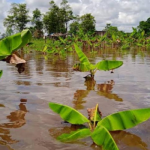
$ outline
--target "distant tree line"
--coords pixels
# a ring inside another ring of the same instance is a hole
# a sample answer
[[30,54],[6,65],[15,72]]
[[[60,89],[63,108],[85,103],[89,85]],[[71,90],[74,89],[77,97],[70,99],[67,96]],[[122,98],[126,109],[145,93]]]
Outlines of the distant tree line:
[[[80,34],[84,35],[86,33],[93,33],[95,30],[95,26],[96,22],[94,16],[93,16],[89,13],[90,14],[85,14],[81,16],[75,16],[73,13],[72,9],[69,4],[67,0],[62,0],[59,7],[54,1],[55,0],[51,0],[49,3],[49,11],[44,14],[43,15],[37,7],[32,13],[32,17],[29,16],[29,10],[27,10],[27,8],[26,4],[22,4],[14,3],[11,6],[11,8],[8,15],[5,19],[3,23],[6,28],[7,28],[6,33],[6,34],[1,36],[8,36],[14,33],[19,31],[20,33],[24,28],[29,28],[34,36],[34,37],[38,38],[43,36],[43,31],[44,31],[49,35],[53,33],[65,33]],[[150,18],[148,18],[147,21],[141,21],[136,29],[137,32],[144,32],[146,36],[150,36]],[[123,33],[123,31],[119,31],[117,27],[114,27],[110,25],[112,24],[107,24],[104,30],[107,31],[108,35],[111,34],[119,34]],[[27,27],[27,23],[29,25],[30,22],[30,27]]]
[[[19,32],[26,28],[27,28],[27,24],[31,23],[30,29],[34,36],[35,37],[39,37],[43,36],[43,30],[45,30],[47,34],[58,33],[65,33],[69,32],[72,33],[76,34],[79,30],[83,30],[83,32],[91,32],[95,31],[95,24],[96,22],[94,18],[91,14],[86,14],[82,16],[74,16],[73,13],[72,9],[69,4],[67,0],[62,0],[61,4],[60,2],[60,8],[53,0],[49,2],[49,6],[50,4],[49,11],[44,14],[43,15],[37,7],[32,13],[32,17],[29,16],[29,10],[27,10],[27,8],[26,4],[22,4],[14,3],[11,6],[11,8],[8,15],[5,19],[3,23],[6,28],[7,28],[6,35],[7,36],[19,31]],[[70,24],[70,29],[68,32],[69,23],[69,21],[73,21]]]

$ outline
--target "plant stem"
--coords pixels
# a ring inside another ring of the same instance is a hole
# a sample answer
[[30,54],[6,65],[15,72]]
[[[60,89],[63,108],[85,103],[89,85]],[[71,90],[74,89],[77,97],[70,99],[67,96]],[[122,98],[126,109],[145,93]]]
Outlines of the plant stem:
[[92,131],[92,128],[91,121],[88,123],[91,131]]

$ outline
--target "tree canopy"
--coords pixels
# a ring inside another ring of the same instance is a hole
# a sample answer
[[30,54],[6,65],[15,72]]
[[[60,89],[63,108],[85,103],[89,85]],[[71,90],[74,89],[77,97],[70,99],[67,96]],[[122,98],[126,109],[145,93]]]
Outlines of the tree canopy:
[[70,6],[69,5],[67,0],[62,0],[61,5],[61,7],[57,6],[55,2],[52,0],[50,3],[50,7],[48,12],[44,15],[43,21],[44,25],[45,28],[48,33],[48,34],[55,33],[61,33],[59,32],[63,33],[67,32],[68,23],[73,17],[73,13]]
[[4,22],[4,26],[8,28],[9,29],[10,29],[21,32],[22,30],[26,28],[27,23],[30,21],[30,16],[29,18],[28,12],[29,12],[26,7],[26,4],[21,4],[13,3],[11,6],[11,8],[9,12],[9,15],[5,18]]
[[147,36],[150,36],[150,19],[149,17],[146,21],[142,21],[140,22],[138,27],[139,31],[144,31]]
[[43,24],[41,20],[42,19],[42,15],[39,9],[37,7],[33,12],[32,24],[34,25],[33,29],[34,33],[34,37],[37,37],[38,38],[42,36],[43,34],[43,30],[42,32],[43,26]]
[[91,32],[95,31],[95,24],[96,22],[94,16],[93,16],[90,14],[86,14],[80,17],[81,22],[80,26],[84,33]]
[[93,16],[90,14],[86,14],[80,17],[78,16],[74,17],[74,21],[70,24],[70,33],[76,34],[77,33],[82,31],[84,33],[82,34],[89,33],[93,33],[95,30],[95,24],[96,22],[94,16]]
[[[59,5],[56,4],[54,0],[49,1],[49,10],[43,15],[37,7],[33,12],[32,11],[33,17],[29,17],[29,11],[26,6],[26,4],[12,3],[11,8],[9,12],[7,17],[5,18],[3,23],[6,28],[6,31],[5,36],[7,36],[11,35],[16,32],[21,31],[26,28],[28,23],[31,22],[31,26],[29,27],[28,27],[34,35],[34,37],[41,37],[43,34],[43,28],[48,34],[55,33],[67,33],[68,31],[68,25],[70,30],[69,32],[75,34],[82,32],[83,34],[88,33],[92,33],[95,31],[95,27],[96,21],[94,17],[91,13],[88,13],[81,16],[76,16],[76,18],[73,14],[72,8],[70,6],[68,2],[68,0],[62,0]],[[150,18],[149,18],[145,21],[141,21],[136,29],[137,29],[137,32],[144,33],[145,33],[146,36],[150,36]],[[107,35],[117,35],[124,31],[119,31],[117,27],[113,26],[110,24],[106,24],[106,26],[104,30],[107,32]]]

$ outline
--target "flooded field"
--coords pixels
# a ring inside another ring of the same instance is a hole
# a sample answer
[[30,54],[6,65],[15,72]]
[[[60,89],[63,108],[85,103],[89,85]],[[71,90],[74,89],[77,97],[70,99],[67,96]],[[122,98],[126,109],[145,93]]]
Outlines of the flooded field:
[[[64,60],[60,60],[56,58],[45,59],[44,56],[34,52],[29,54],[25,54],[24,57],[27,62],[25,70],[22,74],[19,74],[16,67],[4,62],[0,62],[0,67],[3,71],[3,75],[0,81],[0,150],[77,150],[81,149],[92,150],[100,150],[101,148],[94,145],[90,137],[88,138],[71,143],[62,143],[56,140],[57,136],[63,133],[75,130],[77,126],[72,126],[69,124],[63,122],[60,117],[49,109],[48,102],[56,102],[71,106],[87,116],[87,108],[93,107],[98,103],[103,116],[104,117],[112,113],[119,111],[131,109],[150,107],[150,52],[144,51],[132,50],[128,51],[106,50],[89,59],[91,62],[95,63],[105,58],[112,60],[112,59],[123,60],[123,66],[115,70],[114,73],[102,71],[97,71],[93,81],[85,81],[84,76],[89,74],[86,72],[77,72],[72,70],[73,64],[77,61],[77,57],[70,55]],[[120,150],[150,150],[150,120],[149,120],[131,129],[123,131],[113,132],[112,134]]]

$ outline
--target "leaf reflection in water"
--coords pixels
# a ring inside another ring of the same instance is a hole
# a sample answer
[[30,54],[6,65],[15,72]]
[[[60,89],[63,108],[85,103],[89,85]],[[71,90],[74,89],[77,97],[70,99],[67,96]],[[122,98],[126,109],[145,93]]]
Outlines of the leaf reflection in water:
[[[141,138],[136,135],[133,134],[125,131],[114,131],[116,132],[111,132],[111,134],[113,137],[115,141],[120,149],[124,149],[133,150],[133,149],[140,150],[148,150],[147,145],[146,143],[141,140]],[[68,123],[67,123],[65,127],[64,128],[64,124],[63,123],[63,127],[57,127],[49,129],[49,132],[52,137],[56,139],[56,138],[64,133],[70,133],[71,131],[75,131],[82,128],[85,128],[85,126],[77,125],[72,125]],[[96,145],[97,144],[92,143],[92,141],[90,138],[87,138],[87,139],[70,142],[71,143],[77,144],[88,145],[93,149],[94,150],[102,150],[102,148],[101,147]],[[90,143],[89,141],[90,139],[91,141]],[[93,144],[91,145],[89,145],[91,143]]]
[[146,143],[142,141],[140,137],[131,133],[124,131],[114,131],[116,132],[111,132],[112,135],[118,146],[120,145],[120,147],[124,147],[124,149],[128,149],[129,150],[133,148],[137,150],[137,149],[140,150],[148,150],[147,145]]
[[85,76],[87,77],[83,77],[85,78],[85,82],[84,85],[86,86],[86,90],[76,90],[76,92],[74,94],[74,101],[73,99],[74,108],[77,110],[82,109],[84,108],[83,104],[87,102],[84,99],[87,97],[91,90],[96,92],[98,95],[103,96],[109,99],[114,99],[116,101],[123,101],[122,97],[121,99],[117,94],[112,93],[113,85],[114,87],[115,83],[114,80],[111,80],[101,84],[96,84],[96,81],[94,80],[95,79],[89,76]]
[[89,93],[89,91],[85,90],[78,90],[74,93],[74,97],[73,104],[75,105],[74,108],[78,110],[81,109],[85,108],[84,107],[83,104],[87,102],[83,100]]
[[[55,139],[59,136],[63,134],[63,133],[67,133],[68,135],[71,131],[75,131],[82,128],[87,128],[83,125],[75,125],[68,123],[63,123],[63,127],[58,127],[50,128],[49,131],[50,135]],[[71,143],[80,144],[87,145],[87,144],[83,138],[82,140],[78,140],[69,142],[66,143]]]
[[25,63],[19,63],[21,64],[17,64],[16,67],[17,69],[18,67],[18,73],[20,73],[20,74],[25,71]]
[[107,83],[101,84],[97,84],[97,88],[98,90],[97,94],[101,96],[103,96],[109,99],[114,99],[116,101],[122,101],[124,100],[117,95],[118,94],[114,94],[110,91],[112,91],[113,87],[115,84],[116,83],[112,80],[110,81],[105,82]]
[[18,73],[20,73],[24,72],[25,68],[25,63],[27,62],[23,59],[21,57],[19,54],[20,53],[14,52],[13,54],[6,57],[6,58],[0,61],[5,61],[10,64],[15,64],[16,66],[17,69],[18,67]]
[[18,141],[11,138],[10,131],[9,129],[14,128],[19,128],[26,124],[25,116],[28,111],[27,110],[25,105],[27,101],[26,99],[22,99],[20,100],[19,109],[15,111],[10,113],[11,114],[7,116],[7,119],[9,119],[9,122],[8,123],[4,123],[0,124],[0,136],[1,140],[0,141],[0,145],[4,145],[8,147],[11,150],[13,150],[9,147],[8,143],[9,144],[17,143]]

